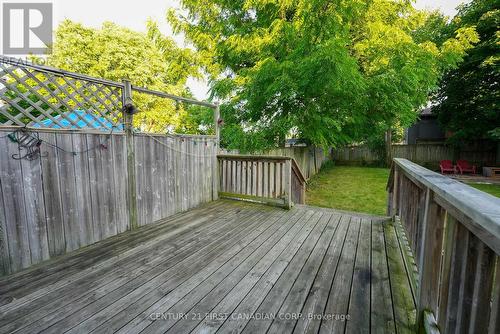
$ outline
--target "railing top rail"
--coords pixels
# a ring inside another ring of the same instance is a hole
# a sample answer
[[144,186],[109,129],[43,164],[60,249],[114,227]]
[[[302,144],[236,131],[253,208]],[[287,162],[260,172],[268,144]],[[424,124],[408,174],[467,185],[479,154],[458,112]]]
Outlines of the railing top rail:
[[231,154],[220,154],[216,156],[219,158],[225,159],[240,160],[264,160],[268,161],[273,160],[284,161],[293,160],[293,158],[285,156],[280,156],[258,155],[251,155]]
[[[471,223],[476,226],[468,226],[476,231],[478,230],[482,231],[481,235],[476,236],[496,251],[500,248],[500,199],[445,176],[429,170],[419,165],[405,159],[395,158],[394,162],[402,171],[431,190],[449,204],[465,216],[471,218]],[[462,222],[467,226],[468,222]]]

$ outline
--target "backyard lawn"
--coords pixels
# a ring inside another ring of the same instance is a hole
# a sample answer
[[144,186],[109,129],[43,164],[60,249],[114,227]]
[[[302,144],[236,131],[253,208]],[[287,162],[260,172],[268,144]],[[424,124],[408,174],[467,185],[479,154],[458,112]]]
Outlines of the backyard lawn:
[[306,197],[307,204],[316,206],[333,208],[343,210],[361,212],[379,215],[386,215],[387,199],[387,195],[386,188],[390,169],[382,168],[354,167],[340,166],[329,166],[322,169],[320,173],[311,178],[308,185],[308,189]]
[[[316,175],[309,181],[306,198],[307,204],[315,206],[325,207],[358,212],[381,215],[386,215],[387,199],[386,187],[390,169],[382,168],[356,167],[346,166],[326,166],[320,173]],[[471,186],[500,198],[500,185],[472,183]]]

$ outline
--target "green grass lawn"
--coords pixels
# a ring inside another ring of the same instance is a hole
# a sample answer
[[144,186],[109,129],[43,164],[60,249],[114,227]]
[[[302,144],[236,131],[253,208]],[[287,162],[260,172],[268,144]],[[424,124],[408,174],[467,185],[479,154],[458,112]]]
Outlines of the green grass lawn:
[[471,183],[470,183],[467,184],[475,188],[500,198],[500,185],[494,184]]
[[386,215],[387,199],[387,194],[386,189],[389,173],[389,169],[381,168],[355,167],[333,166],[329,166],[322,169],[320,173],[311,178],[309,182],[306,198],[307,204],[315,206],[380,215]]
[[[307,204],[314,206],[325,207],[343,210],[380,215],[386,215],[387,199],[386,187],[389,174],[389,169],[381,168],[357,167],[343,166],[325,166],[320,173],[311,178],[308,184],[306,199]],[[500,198],[500,185],[472,183],[468,185]]]

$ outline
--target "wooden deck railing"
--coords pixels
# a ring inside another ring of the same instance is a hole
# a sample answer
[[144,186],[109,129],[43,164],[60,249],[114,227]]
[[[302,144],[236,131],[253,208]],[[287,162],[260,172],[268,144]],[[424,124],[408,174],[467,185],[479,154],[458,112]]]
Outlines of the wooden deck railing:
[[218,155],[219,167],[219,179],[220,185],[219,196],[222,198],[232,198],[259,202],[289,208],[294,204],[304,204],[305,200],[305,179],[294,159],[287,157],[275,156],[231,155]]
[[499,263],[500,245],[500,199],[494,197],[454,180],[426,169],[405,159],[394,159],[388,186],[389,195],[388,204],[388,213],[401,221],[409,247],[414,255],[414,264],[407,263],[407,269],[414,278],[412,284],[419,311],[420,326],[427,332],[458,333],[500,333],[500,267]]

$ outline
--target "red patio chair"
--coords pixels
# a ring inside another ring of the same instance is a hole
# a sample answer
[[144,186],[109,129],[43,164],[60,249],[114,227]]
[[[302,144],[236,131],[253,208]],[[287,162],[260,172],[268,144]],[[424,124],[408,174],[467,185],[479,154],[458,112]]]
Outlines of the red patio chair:
[[458,169],[462,175],[465,172],[469,172],[473,174],[476,174],[476,166],[474,165],[470,165],[468,161],[464,160],[459,160],[458,159],[457,164]]
[[441,162],[440,160],[440,165],[441,173],[444,174],[447,172],[451,173],[455,173],[456,171],[452,161],[450,160],[442,160]]

